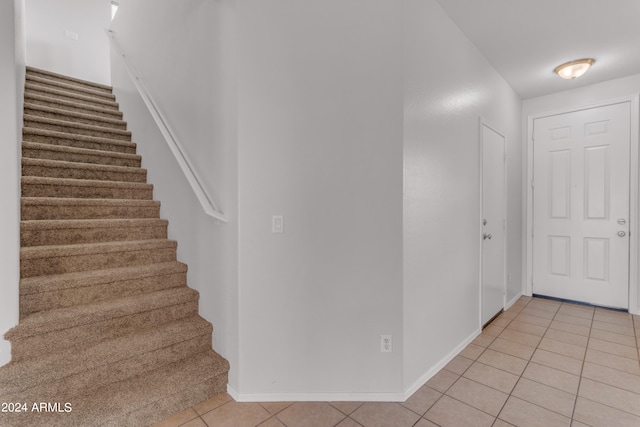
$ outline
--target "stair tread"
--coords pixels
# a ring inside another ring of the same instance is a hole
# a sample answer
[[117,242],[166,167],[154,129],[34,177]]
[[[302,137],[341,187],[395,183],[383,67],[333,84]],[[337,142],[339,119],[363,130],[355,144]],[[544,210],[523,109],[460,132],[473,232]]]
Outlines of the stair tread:
[[96,285],[105,284],[127,279],[135,279],[179,273],[186,273],[188,268],[186,264],[176,261],[159,263],[139,265],[130,267],[122,267],[99,270],[93,270],[53,275],[29,277],[20,280],[20,295],[29,295],[66,289],[94,286]]
[[70,84],[58,81],[37,76],[28,73],[25,77],[26,77],[26,81],[38,84],[56,88],[57,90],[68,91],[79,91],[87,94],[93,97],[103,98],[110,100],[115,100],[115,94],[106,92],[101,90],[95,90],[91,88],[86,88],[78,85]]
[[[88,142],[92,142],[123,146],[136,148],[137,143],[114,139],[85,135],[75,134],[71,134],[64,132],[28,127],[23,127],[23,139],[28,135],[50,136],[55,138],[76,140]],[[52,144],[39,143],[45,145],[56,145]],[[24,142],[37,143],[37,142],[24,141]]]
[[[164,399],[171,395],[187,391],[196,384],[201,384],[207,380],[229,372],[229,363],[214,351],[209,350],[188,360],[182,361],[140,377],[124,382],[128,386],[123,388],[123,384],[113,384],[100,390],[100,395],[92,398],[93,406],[108,418],[111,411],[129,407],[130,403],[142,399],[147,406],[156,402],[162,404]],[[138,420],[132,420],[125,425],[140,425]],[[124,425],[122,420],[116,419],[112,425]],[[162,417],[153,421],[161,421]],[[166,387],[169,383],[173,387]],[[143,407],[142,403],[137,407]],[[78,413],[82,410],[80,406]]]
[[44,85],[35,84],[28,81],[25,84],[25,94],[32,94],[35,92],[42,93],[46,93],[52,96],[57,97],[70,98],[76,100],[81,103],[90,103],[103,105],[115,110],[119,108],[119,104],[113,100],[83,95],[76,93],[60,90]]
[[160,206],[160,202],[153,200],[125,199],[107,199],[73,198],[38,197],[22,197],[21,202],[23,206],[36,206],[43,205],[50,206],[54,205],[77,206],[128,206],[133,207]]
[[33,142],[23,141],[22,148],[32,149],[33,150],[52,151],[64,153],[84,155],[89,155],[127,159],[136,160],[141,161],[141,156],[137,154],[116,152],[112,151],[73,147]]
[[64,377],[106,364],[112,363],[190,339],[207,332],[212,333],[212,325],[204,319],[197,315],[160,325],[150,330],[136,331],[130,334],[110,340],[94,343],[88,347],[79,351],[75,350],[48,355],[38,359],[26,360],[19,363],[10,364],[7,369],[0,371],[0,383],[5,387],[16,389],[24,389],[51,381],[59,380]]
[[60,160],[34,158],[22,157],[22,165],[43,166],[54,168],[73,169],[88,169],[107,172],[122,172],[140,174],[146,174],[147,170],[139,167],[110,165],[76,162],[72,162]]
[[[200,385],[227,373],[229,369],[229,363],[213,350],[207,350],[192,357],[172,363],[147,373],[101,387],[86,394],[75,396],[71,402],[73,410],[67,413],[31,413],[3,414],[6,421],[11,417],[12,425],[19,427],[25,426],[70,427],[81,427],[89,425],[114,426],[137,426],[150,425],[161,420],[171,413],[159,413],[155,410],[145,411],[147,407],[158,405],[163,409],[171,398],[184,393],[189,394]],[[60,401],[58,396],[47,396],[52,403]],[[135,412],[144,410],[144,414]],[[43,397],[42,401],[48,401]]]
[[29,220],[21,221],[21,229],[26,231],[46,229],[55,229],[59,230],[64,229],[109,228],[136,228],[154,226],[168,226],[168,221],[163,219],[149,218],[144,218],[140,219],[89,219],[67,220]]
[[121,252],[169,248],[173,248],[177,247],[177,242],[172,240],[164,239],[152,239],[148,240],[124,241],[109,242],[87,243],[67,245],[35,246],[20,248],[20,256],[22,260],[35,259],[54,257],[62,257],[102,253]]
[[37,185],[52,185],[76,187],[90,187],[113,188],[148,189],[153,189],[153,185],[151,184],[140,182],[114,181],[95,180],[83,179],[61,178],[54,178],[34,176],[22,176],[22,184]]
[[110,133],[125,136],[131,136],[131,132],[127,130],[116,129],[92,125],[81,123],[70,122],[62,120],[54,119],[26,114],[24,114],[24,118],[25,122],[29,121],[59,126],[86,130],[99,132]]
[[[51,113],[57,114],[62,116],[66,116],[76,118],[80,118],[105,123],[119,125],[126,125],[128,123],[120,118],[108,118],[101,116],[92,114],[82,113],[51,107],[37,105],[26,101],[24,105],[25,109],[34,110]],[[32,114],[26,113],[30,115]]]
[[117,299],[106,300],[98,302],[34,313],[22,318],[19,324],[5,333],[5,339],[14,341],[55,331],[64,330],[84,325],[97,323],[112,319],[119,318],[139,313],[146,312],[199,299],[199,292],[187,287],[180,287]]
[[123,117],[123,113],[117,110],[105,108],[100,107],[91,105],[83,105],[79,106],[78,104],[71,101],[60,99],[55,98],[48,96],[35,93],[25,93],[25,103],[30,102],[30,103],[39,102],[45,102],[62,106],[66,107],[77,108],[81,108],[89,112],[95,112],[104,114],[111,115],[120,119]]
[[112,86],[107,85],[74,77],[64,75],[47,70],[42,69],[31,66],[26,66],[26,74],[29,75],[38,74],[42,74],[72,82],[88,85],[96,87],[100,89],[108,90],[112,90]]

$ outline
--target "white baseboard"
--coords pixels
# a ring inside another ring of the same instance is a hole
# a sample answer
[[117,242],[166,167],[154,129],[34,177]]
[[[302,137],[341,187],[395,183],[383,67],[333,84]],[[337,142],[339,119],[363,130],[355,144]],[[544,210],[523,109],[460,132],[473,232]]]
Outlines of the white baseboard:
[[338,401],[391,402],[404,402],[462,351],[471,342],[481,333],[481,330],[476,330],[460,344],[426,372],[404,392],[375,392],[369,393],[365,392],[341,393],[240,393],[235,390],[228,383],[227,391],[236,402],[276,402],[319,401],[323,402]]
[[509,309],[519,298],[523,296],[523,293],[521,292],[515,296],[511,301],[507,302],[504,309],[505,311]]
[[387,393],[363,393],[359,392],[353,393],[275,393],[251,394],[239,393],[233,389],[229,384],[226,391],[238,402],[307,402],[312,401],[317,402],[358,401],[367,402],[365,401],[375,402],[405,402],[405,393],[400,392],[396,393],[391,392]]
[[405,391],[403,401],[407,400],[414,393],[431,379],[436,374],[454,358],[470,343],[481,334],[481,330],[479,329],[474,332],[455,348],[437,363],[426,372]]

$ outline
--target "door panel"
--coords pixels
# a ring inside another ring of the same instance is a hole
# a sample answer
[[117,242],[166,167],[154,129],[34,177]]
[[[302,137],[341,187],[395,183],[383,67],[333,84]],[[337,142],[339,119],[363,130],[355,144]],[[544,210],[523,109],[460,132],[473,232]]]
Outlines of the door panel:
[[505,141],[504,137],[483,124],[481,128],[482,158],[482,199],[483,235],[487,238],[482,239],[482,266],[481,283],[482,293],[481,297],[482,305],[481,319],[483,325],[504,308],[505,282],[505,182]]
[[598,305],[628,308],[629,254],[628,226],[629,207],[630,102],[617,104],[541,118],[534,121],[533,257],[533,292],[537,294],[592,303]]

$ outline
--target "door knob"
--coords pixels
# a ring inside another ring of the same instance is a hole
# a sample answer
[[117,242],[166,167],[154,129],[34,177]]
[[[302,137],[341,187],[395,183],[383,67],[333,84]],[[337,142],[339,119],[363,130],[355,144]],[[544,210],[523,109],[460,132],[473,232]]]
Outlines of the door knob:
[[626,235],[625,231],[618,231],[617,235],[620,237],[624,237]]
[[483,240],[490,239],[492,238],[492,235],[489,233],[483,233]]
[[626,222],[627,221],[623,218],[619,218],[617,221],[618,224],[620,225],[624,225]]

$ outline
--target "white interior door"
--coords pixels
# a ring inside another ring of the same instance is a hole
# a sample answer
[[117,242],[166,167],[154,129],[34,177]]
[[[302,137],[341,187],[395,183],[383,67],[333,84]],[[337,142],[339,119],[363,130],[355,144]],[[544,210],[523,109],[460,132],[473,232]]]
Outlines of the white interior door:
[[629,175],[631,106],[629,102],[616,104],[546,117],[534,120],[533,213],[533,293],[605,306],[628,308],[629,264]]
[[481,298],[481,319],[483,326],[487,322],[504,308],[505,286],[505,138],[495,131],[482,123],[481,129],[482,173],[482,233]]

